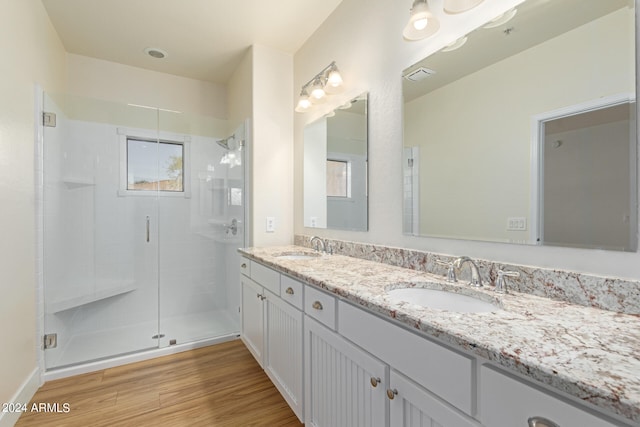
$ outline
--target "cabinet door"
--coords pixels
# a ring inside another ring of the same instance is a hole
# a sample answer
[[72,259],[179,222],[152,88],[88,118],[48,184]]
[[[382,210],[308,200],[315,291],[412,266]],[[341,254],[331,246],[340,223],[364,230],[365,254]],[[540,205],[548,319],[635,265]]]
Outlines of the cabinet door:
[[619,426],[620,424],[602,419],[584,408],[578,407],[571,403],[564,401],[560,398],[510,376],[489,366],[481,366],[480,397],[481,418],[485,426],[498,427],[527,426],[529,418],[539,416],[551,421],[562,427],[584,427],[588,426],[607,427]]
[[311,318],[305,315],[304,319],[305,371],[305,421],[307,426],[322,427],[368,427],[385,426],[388,422],[388,408],[385,396],[385,386],[389,368],[384,364]]
[[275,295],[267,291],[264,309],[266,322],[265,335],[266,345],[264,363],[264,368],[267,374],[274,383],[299,419],[303,421],[303,370],[302,365],[303,313]]
[[264,347],[264,312],[263,307],[264,289],[252,280],[241,275],[242,299],[242,303],[241,310],[242,314],[241,321],[241,338],[262,368],[263,367]]
[[390,425],[394,427],[481,427],[478,422],[447,405],[430,393],[394,370],[390,372],[390,387],[387,395],[390,400]]

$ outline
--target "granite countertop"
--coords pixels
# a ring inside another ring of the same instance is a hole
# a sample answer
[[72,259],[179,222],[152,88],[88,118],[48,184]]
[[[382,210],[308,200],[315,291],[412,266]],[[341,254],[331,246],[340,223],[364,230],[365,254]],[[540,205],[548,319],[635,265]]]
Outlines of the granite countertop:
[[[488,285],[480,289],[470,287],[462,282],[455,284],[449,283],[441,276],[340,255],[329,255],[300,260],[289,260],[276,257],[283,254],[312,252],[309,248],[297,246],[281,246],[277,247],[240,249],[240,254],[337,295],[344,299],[431,335],[451,345],[465,350],[525,375],[634,422],[640,422],[640,316],[624,314],[581,306],[522,293],[496,294]],[[474,295],[498,305],[502,310],[485,313],[459,313],[426,308],[412,304],[393,302],[385,292],[400,287],[427,287]]]

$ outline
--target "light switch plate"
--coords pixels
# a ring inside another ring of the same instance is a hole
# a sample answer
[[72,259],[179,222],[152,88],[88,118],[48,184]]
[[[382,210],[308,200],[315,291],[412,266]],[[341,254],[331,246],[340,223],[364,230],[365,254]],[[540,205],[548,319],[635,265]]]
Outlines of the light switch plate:
[[275,217],[266,217],[266,228],[265,226],[266,232],[275,232]]

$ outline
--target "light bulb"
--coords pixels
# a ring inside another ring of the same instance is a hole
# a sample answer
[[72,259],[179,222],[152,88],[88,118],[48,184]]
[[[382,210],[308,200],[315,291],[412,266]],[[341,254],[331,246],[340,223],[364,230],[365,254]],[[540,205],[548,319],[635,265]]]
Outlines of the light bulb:
[[307,89],[303,89],[300,95],[300,97],[297,105],[295,109],[295,111],[301,113],[305,112],[311,107],[311,103],[309,99],[309,96],[306,90]]
[[429,37],[436,33],[439,29],[440,25],[438,20],[429,10],[426,0],[415,0],[411,9],[409,20],[403,31],[403,36],[405,39],[410,41],[419,40]]
[[424,18],[420,18],[414,21],[413,24],[414,28],[419,31],[420,31],[426,28],[428,23],[428,20],[425,16]]
[[336,87],[341,86],[343,82],[342,78],[338,70],[334,69],[329,73],[327,82],[329,86]]
[[315,100],[320,99],[325,96],[325,92],[323,88],[321,87],[317,87],[312,90],[311,95]]
[[309,99],[312,103],[321,103],[325,101],[324,96],[325,98],[325,93],[324,86],[322,80],[318,77],[316,77],[311,87],[311,93]]

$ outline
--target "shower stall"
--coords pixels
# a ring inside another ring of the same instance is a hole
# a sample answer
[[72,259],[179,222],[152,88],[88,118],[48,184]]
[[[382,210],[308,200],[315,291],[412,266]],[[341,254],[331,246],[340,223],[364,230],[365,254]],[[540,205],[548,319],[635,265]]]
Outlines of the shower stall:
[[246,246],[246,170],[245,155],[248,144],[246,121],[235,126],[225,121],[139,105],[124,105],[68,95],[45,94],[43,100],[42,177],[40,181],[42,200],[42,310],[44,342],[43,364],[47,372],[174,345],[205,343],[236,337],[239,330],[239,274],[233,266],[237,265],[237,247]]

